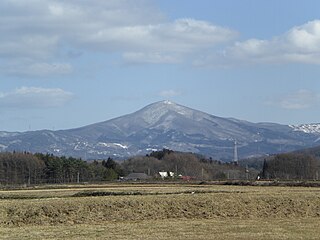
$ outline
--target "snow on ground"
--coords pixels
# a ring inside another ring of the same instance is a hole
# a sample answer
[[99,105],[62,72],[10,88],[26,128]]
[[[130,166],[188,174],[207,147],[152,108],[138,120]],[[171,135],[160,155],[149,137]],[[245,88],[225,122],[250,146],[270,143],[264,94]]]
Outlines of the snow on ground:
[[128,149],[128,146],[118,143],[109,143],[99,142],[98,144],[99,146],[108,147],[114,148],[115,147],[119,147],[123,149]]
[[293,128],[294,131],[301,131],[307,133],[319,133],[320,135],[320,123],[316,123],[318,124],[310,124],[294,125],[289,125],[289,127]]

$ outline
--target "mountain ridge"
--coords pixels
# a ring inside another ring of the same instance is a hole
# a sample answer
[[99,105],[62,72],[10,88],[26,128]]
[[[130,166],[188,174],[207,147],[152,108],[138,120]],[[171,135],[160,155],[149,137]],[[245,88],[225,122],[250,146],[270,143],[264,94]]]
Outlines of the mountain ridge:
[[87,159],[114,157],[121,158],[148,153],[152,150],[158,150],[164,148],[181,151],[198,153],[225,161],[233,159],[234,140],[238,142],[239,157],[248,157],[258,155],[263,155],[295,150],[302,148],[315,146],[320,137],[320,133],[303,131],[290,125],[284,125],[273,123],[253,123],[243,120],[219,117],[166,100],[150,104],[135,112],[105,121],[88,125],[83,127],[57,131],[43,130],[18,133],[0,132],[0,151],[17,151],[46,152],[61,155],[80,157]]

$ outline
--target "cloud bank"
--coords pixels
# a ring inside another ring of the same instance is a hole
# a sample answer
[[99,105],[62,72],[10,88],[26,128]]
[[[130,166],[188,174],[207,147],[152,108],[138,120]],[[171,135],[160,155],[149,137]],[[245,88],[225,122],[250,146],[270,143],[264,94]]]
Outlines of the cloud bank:
[[11,92],[4,93],[0,93],[0,107],[5,108],[31,109],[32,108],[40,108],[59,107],[64,105],[68,102],[73,98],[73,93],[65,91],[59,88],[48,88],[26,87],[22,87]]
[[181,92],[173,89],[170,89],[166,90],[160,91],[158,95],[164,98],[169,98],[181,95]]
[[277,107],[288,110],[301,110],[310,108],[316,106],[320,103],[320,95],[312,91],[304,89],[299,90],[274,99],[267,102],[268,105],[276,106]]
[[320,64],[320,20],[314,20],[302,25],[294,27],[282,35],[274,37],[270,40],[258,39],[251,39],[241,42],[236,42],[233,46],[225,48],[219,53],[203,57],[203,58],[195,62],[196,65],[241,65],[264,64],[287,64],[291,63],[314,64]]
[[292,28],[280,36],[275,36],[270,39],[250,39],[240,42],[235,42],[238,35],[237,31],[205,21],[191,18],[170,20],[148,0],[110,0],[106,1],[96,0],[71,0],[67,1],[49,0],[30,0],[26,1],[4,0],[0,2],[0,66],[0,74],[39,77],[73,73],[74,69],[71,58],[80,58],[86,53],[115,54],[127,63],[175,64],[192,62],[198,66],[228,66],[237,65],[299,63],[308,64],[320,64],[320,20],[315,20]]
[[125,61],[137,63],[174,63],[183,62],[187,55],[207,48],[211,48],[234,38],[238,33],[223,27],[217,26],[209,22],[192,19],[178,19],[174,21],[168,21],[149,1],[139,0],[135,1],[125,0],[110,0],[106,1],[94,0],[69,1],[39,0],[21,1],[5,0],[0,2],[0,30],[1,34],[0,41],[0,63],[4,66],[1,71],[7,74],[22,74],[39,76],[57,74],[63,74],[72,72],[72,66],[66,62],[68,58],[68,52],[74,50],[82,52],[101,52],[107,54],[120,53]]

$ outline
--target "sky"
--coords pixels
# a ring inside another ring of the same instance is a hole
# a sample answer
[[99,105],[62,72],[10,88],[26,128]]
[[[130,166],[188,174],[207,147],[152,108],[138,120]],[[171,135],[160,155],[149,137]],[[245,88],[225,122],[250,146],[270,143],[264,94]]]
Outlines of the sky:
[[0,5],[0,131],[24,131],[45,129],[54,130],[75,128],[110,119],[134,112],[153,102],[168,100],[221,117],[230,117],[255,122],[271,122],[287,124],[320,123],[320,1],[314,0],[177,0],[1,0]]

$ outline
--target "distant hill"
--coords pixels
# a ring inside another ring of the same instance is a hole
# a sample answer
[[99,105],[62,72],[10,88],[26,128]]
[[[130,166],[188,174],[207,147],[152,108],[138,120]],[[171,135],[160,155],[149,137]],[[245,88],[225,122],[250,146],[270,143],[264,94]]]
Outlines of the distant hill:
[[[251,158],[243,159],[239,161],[239,165],[246,167],[246,166],[258,170],[262,170],[263,168],[264,160],[265,160],[269,161],[274,159],[279,156],[276,154],[268,156],[266,156],[255,157]],[[320,146],[310,148],[302,149],[290,152],[286,152],[287,155],[295,157],[296,156],[300,157],[301,155],[312,157],[317,161],[319,162],[319,167],[320,165]],[[281,157],[280,160],[278,161],[281,161]]]
[[320,161],[320,146],[316,146],[316,147],[309,148],[296,151],[295,152],[297,153],[308,154],[317,158],[319,158]]
[[191,153],[176,152],[168,149],[164,149],[160,151],[153,152],[145,156],[136,156],[122,162],[121,166],[124,172],[128,174],[132,172],[141,173],[149,173],[147,175],[159,177],[159,172],[164,172],[166,177],[170,176],[176,179],[193,180],[222,180],[243,179],[241,180],[250,179],[255,179],[259,172],[258,170],[251,169],[247,173],[246,168],[233,163],[223,163],[220,161],[206,158],[203,156]]
[[165,148],[178,151],[199,153],[209,157],[225,161],[232,161],[233,155],[234,141],[237,141],[239,158],[258,156],[290,151],[320,145],[320,133],[316,131],[303,131],[304,128],[272,123],[253,123],[232,118],[224,118],[215,116],[168,101],[162,101],[151,104],[136,112],[110,120],[75,129],[54,131],[47,130],[9,133],[0,131],[0,151],[24,151],[50,153],[87,159],[100,159],[109,157],[118,158],[125,158],[129,156],[146,154],[151,151]]

